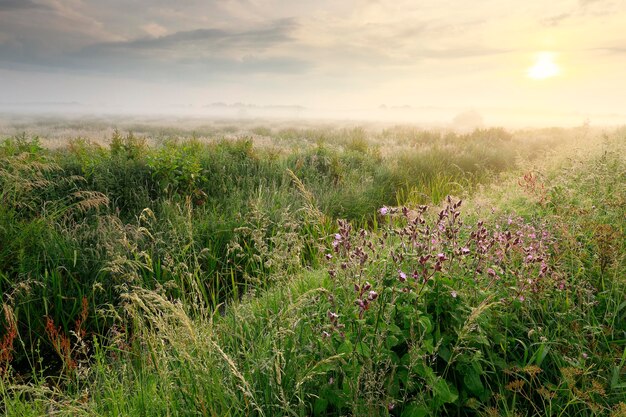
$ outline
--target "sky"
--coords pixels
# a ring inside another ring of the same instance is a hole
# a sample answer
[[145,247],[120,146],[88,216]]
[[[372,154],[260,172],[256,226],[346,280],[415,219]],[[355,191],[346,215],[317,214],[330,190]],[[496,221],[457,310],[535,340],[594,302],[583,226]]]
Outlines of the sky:
[[488,124],[580,124],[588,119],[593,123],[626,124],[626,0],[475,0],[370,0],[314,1],[274,0],[0,0],[0,111],[54,110],[111,113],[233,114],[241,116],[278,115],[299,117],[372,118],[441,122],[472,112]]

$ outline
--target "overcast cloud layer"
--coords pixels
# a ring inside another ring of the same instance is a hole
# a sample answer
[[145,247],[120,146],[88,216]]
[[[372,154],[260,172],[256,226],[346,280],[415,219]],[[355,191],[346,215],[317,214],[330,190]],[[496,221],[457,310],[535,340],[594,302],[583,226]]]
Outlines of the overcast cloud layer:
[[[488,0],[472,2],[452,0],[309,1],[253,0],[176,0],[0,0],[0,104],[3,109],[25,109],[31,103],[78,103],[92,111],[203,112],[214,102],[240,102],[271,106],[296,105],[328,115],[379,108],[409,105],[401,116],[409,119],[425,109],[442,109],[440,117],[467,109],[476,109],[494,122],[551,115],[568,115],[580,119],[598,117],[625,124],[626,99],[626,0],[562,0],[546,1]],[[563,74],[553,79],[536,82],[524,76],[540,51],[553,51]]]

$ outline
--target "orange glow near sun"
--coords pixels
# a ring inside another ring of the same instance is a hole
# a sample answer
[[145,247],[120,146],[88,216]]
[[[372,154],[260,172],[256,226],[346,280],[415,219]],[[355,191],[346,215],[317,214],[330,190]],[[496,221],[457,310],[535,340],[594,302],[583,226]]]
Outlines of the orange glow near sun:
[[555,54],[551,52],[542,52],[536,55],[534,65],[527,69],[527,76],[532,79],[537,80],[541,80],[553,77],[559,75],[561,71],[559,66],[555,62]]

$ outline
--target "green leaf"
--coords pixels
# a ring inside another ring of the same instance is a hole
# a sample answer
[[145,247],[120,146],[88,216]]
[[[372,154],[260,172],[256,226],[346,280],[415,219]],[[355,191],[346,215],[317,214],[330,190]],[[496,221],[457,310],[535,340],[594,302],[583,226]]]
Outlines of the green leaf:
[[418,320],[424,330],[425,334],[430,334],[432,331],[433,327],[432,322],[428,316],[421,316]]
[[455,387],[451,386],[445,379],[439,378],[433,387],[433,391],[435,403],[437,408],[442,405],[447,403],[451,403],[457,400],[458,396],[458,393]]
[[349,354],[353,352],[353,348],[352,343],[348,340],[346,340],[338,347],[337,352],[339,354]]
[[468,390],[473,394],[479,397],[484,393],[484,386],[480,378],[480,374],[473,369],[469,367],[466,371],[463,378],[464,383]]
[[362,342],[358,342],[355,348],[356,352],[365,357],[368,358],[370,357],[371,353],[369,346]]
[[432,368],[431,368],[422,361],[420,361],[414,365],[412,370],[419,376],[423,378],[428,384],[432,384],[437,378],[435,373]]
[[545,344],[541,344],[533,356],[530,361],[534,359],[535,365],[540,366],[550,350],[550,346]]
[[394,323],[391,323],[388,327],[389,334],[393,335],[398,336],[402,335],[402,329]]
[[429,412],[428,408],[424,405],[422,404],[409,404],[403,411],[401,415],[403,417],[423,417],[428,416]]
[[391,335],[387,337],[385,341],[385,344],[387,348],[391,348],[398,345],[400,342],[400,340],[395,336]]
[[429,354],[433,354],[435,350],[433,339],[432,337],[427,337],[429,338],[425,338],[423,344],[424,350]]
[[444,345],[440,347],[438,351],[439,356],[446,362],[449,362],[451,358],[452,354],[452,353],[448,347],[449,346]]

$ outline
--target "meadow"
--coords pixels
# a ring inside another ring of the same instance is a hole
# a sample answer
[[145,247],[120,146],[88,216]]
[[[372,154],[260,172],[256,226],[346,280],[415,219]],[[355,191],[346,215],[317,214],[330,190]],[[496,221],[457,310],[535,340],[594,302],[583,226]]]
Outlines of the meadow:
[[[108,121],[15,123],[0,144],[0,288],[3,294],[0,318],[0,411],[7,416],[135,416],[311,415],[398,416],[626,416],[626,130],[581,128],[508,131],[497,127],[463,133],[407,126],[307,125],[258,123],[198,125],[188,129],[129,121],[118,132]],[[44,127],[44,134],[21,133]]]

